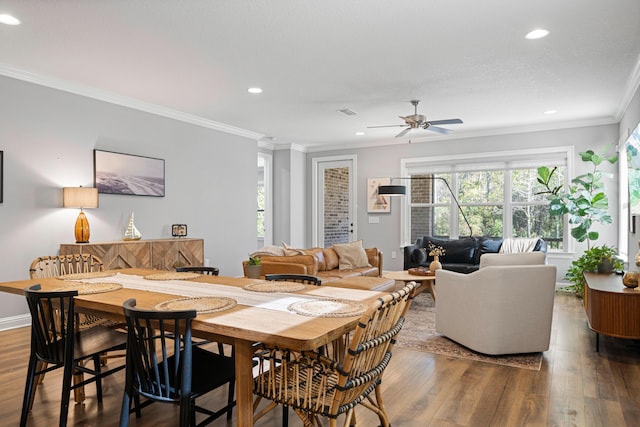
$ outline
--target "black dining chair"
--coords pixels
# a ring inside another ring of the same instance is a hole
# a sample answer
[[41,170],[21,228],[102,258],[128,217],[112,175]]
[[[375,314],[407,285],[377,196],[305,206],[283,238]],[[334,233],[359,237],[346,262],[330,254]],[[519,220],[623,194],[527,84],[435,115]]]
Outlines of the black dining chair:
[[[98,402],[102,402],[102,378],[125,368],[124,364],[105,371],[101,370],[101,354],[106,351],[123,350],[126,345],[126,335],[110,328],[91,328],[77,332],[74,297],[78,295],[78,290],[49,292],[42,292],[38,283],[24,290],[31,316],[31,347],[20,423],[21,427],[26,426],[28,415],[33,399],[37,379],[45,373],[56,369],[63,368],[62,394],[60,408],[59,423],[61,427],[67,424],[68,410],[71,391],[95,381]],[[72,385],[72,376],[77,373],[88,374],[89,378]],[[87,368],[84,363],[89,360],[93,360],[94,369]]]
[[300,283],[313,285],[320,286],[322,282],[320,278],[316,276],[299,274],[265,274],[265,280],[270,281],[287,281]]
[[176,267],[176,271],[179,272],[191,272],[203,274],[207,275],[211,275],[218,276],[219,274],[219,269],[215,267],[195,266],[190,266],[188,267]]
[[[180,404],[179,427],[196,426],[196,411],[208,415],[197,427],[207,425],[227,412],[227,419],[231,419],[234,405],[235,371],[234,357],[208,351],[192,343],[192,321],[197,315],[196,310],[170,311],[145,310],[137,308],[135,299],[128,299],[123,305],[127,326],[127,363],[125,387],[121,406],[120,427],[129,426],[130,412],[135,412],[137,417],[141,417],[141,408],[155,402]],[[228,383],[228,400],[226,406],[216,411],[212,411],[196,405],[196,398]],[[140,403],[140,397],[146,398],[145,402]]]

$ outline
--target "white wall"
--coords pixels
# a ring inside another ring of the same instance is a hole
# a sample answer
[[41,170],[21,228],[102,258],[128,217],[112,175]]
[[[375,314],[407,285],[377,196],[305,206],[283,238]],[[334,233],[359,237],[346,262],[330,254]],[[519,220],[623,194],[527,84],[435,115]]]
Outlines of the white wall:
[[[0,77],[0,150],[4,151],[4,202],[0,204],[0,218],[3,230],[0,234],[0,281],[27,279],[30,262],[37,256],[57,253],[60,243],[74,243],[73,228],[78,210],[62,208],[62,186],[93,186],[93,148],[165,159],[166,196],[162,198],[112,195],[99,195],[99,208],[85,211],[91,223],[91,242],[121,240],[130,212],[135,212],[135,223],[145,239],[169,237],[172,223],[187,223],[189,237],[203,238],[205,242],[205,257],[225,275],[242,275],[241,262],[255,245],[255,213],[257,144],[253,140],[107,103],[6,77]],[[28,313],[22,297],[0,293],[0,330],[3,319]]]
[[[624,142],[640,122],[640,89],[638,89],[635,94],[625,112],[620,122],[619,127],[620,141]],[[640,230],[636,229],[636,233],[629,233],[628,242],[629,266],[629,270],[635,270],[634,261],[634,256],[638,253],[639,249]],[[640,222],[636,217],[636,227],[640,227]],[[623,183],[622,185],[627,185],[627,183]]]
[[[403,266],[403,256],[400,229],[400,200],[393,200],[390,214],[371,214],[380,218],[378,223],[369,225],[366,198],[367,178],[400,176],[400,159],[416,157],[467,154],[477,152],[492,152],[555,146],[574,146],[576,154],[575,164],[576,168],[575,175],[588,171],[585,165],[579,159],[576,153],[589,149],[599,149],[608,144],[616,144],[618,140],[618,129],[616,124],[557,130],[460,139],[448,139],[444,141],[413,143],[402,142],[392,146],[310,153],[307,157],[307,164],[309,169],[313,158],[342,154],[358,154],[358,175],[357,179],[358,191],[358,237],[364,241],[365,247],[377,247],[384,252],[384,268],[388,270],[401,270]],[[600,244],[617,245],[617,223],[615,223],[601,230]],[[550,261],[559,267],[558,278],[563,277],[575,253],[562,256],[549,256]],[[606,183],[610,200],[611,212],[617,222],[617,179]],[[616,167],[608,164],[602,168],[617,174]],[[579,255],[587,246],[578,245],[575,249]],[[310,233],[307,233],[307,242],[311,241]],[[396,259],[391,258],[392,252],[396,252]],[[306,192],[311,193],[310,182]],[[309,225],[311,220],[307,214]]]

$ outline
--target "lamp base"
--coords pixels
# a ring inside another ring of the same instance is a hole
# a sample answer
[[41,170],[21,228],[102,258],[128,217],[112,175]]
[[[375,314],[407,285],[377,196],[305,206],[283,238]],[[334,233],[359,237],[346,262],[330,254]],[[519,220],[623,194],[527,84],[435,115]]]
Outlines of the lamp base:
[[76,243],[89,243],[90,231],[89,223],[83,211],[81,211],[76,221],[75,226],[75,233]]

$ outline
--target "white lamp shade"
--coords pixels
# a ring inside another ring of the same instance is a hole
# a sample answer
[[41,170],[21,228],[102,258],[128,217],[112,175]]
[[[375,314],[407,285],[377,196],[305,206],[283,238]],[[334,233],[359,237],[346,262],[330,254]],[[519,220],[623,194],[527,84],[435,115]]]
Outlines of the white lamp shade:
[[63,187],[63,208],[98,208],[98,192],[97,188],[89,187]]

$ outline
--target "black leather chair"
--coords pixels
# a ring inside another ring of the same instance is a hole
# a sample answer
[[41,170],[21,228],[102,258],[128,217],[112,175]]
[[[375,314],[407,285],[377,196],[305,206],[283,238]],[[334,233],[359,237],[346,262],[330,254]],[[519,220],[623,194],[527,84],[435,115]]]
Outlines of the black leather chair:
[[[231,418],[234,401],[235,372],[234,357],[208,351],[192,343],[191,323],[197,314],[195,310],[173,311],[159,311],[137,309],[135,299],[128,299],[123,305],[128,330],[126,379],[121,410],[120,427],[129,426],[130,412],[135,412],[137,417],[141,416],[141,408],[155,402],[166,402],[180,405],[180,427],[195,425],[195,412],[205,413],[209,416],[196,426],[205,426],[227,412],[227,419]],[[213,411],[197,406],[195,399],[225,384],[229,385],[227,405],[217,411]],[[140,403],[140,397],[147,398],[145,402]],[[134,403],[133,411],[131,408],[132,398]]]
[[[36,381],[41,374],[63,367],[62,393],[60,406],[59,425],[66,426],[71,391],[95,381],[98,402],[102,402],[102,388],[101,379],[125,368],[124,364],[105,371],[101,370],[100,355],[106,351],[123,350],[126,345],[126,335],[107,327],[96,327],[77,331],[74,297],[78,295],[78,290],[55,292],[41,292],[41,285],[34,285],[24,290],[31,315],[31,347],[20,423],[21,427],[26,426],[29,411],[33,400]],[[71,384],[73,374],[81,372],[91,377],[75,384]],[[84,365],[87,360],[93,360],[93,370]]]
[[219,269],[215,267],[195,266],[191,266],[189,267],[176,267],[176,271],[179,272],[193,272],[202,274],[218,276],[219,274]]
[[321,279],[316,276],[297,274],[269,274],[264,277],[268,281],[287,281],[320,286],[321,284]]

